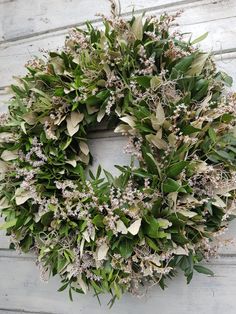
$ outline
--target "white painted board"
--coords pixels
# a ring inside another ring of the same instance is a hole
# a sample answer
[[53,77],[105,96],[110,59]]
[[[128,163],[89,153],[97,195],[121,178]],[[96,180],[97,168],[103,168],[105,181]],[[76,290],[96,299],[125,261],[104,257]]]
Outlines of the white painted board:
[[169,283],[169,287],[163,292],[157,287],[153,287],[144,297],[140,298],[127,294],[109,310],[106,306],[110,296],[101,296],[102,306],[99,305],[90,292],[88,295],[75,295],[74,302],[70,302],[66,291],[59,293],[56,291],[59,285],[59,278],[51,278],[48,283],[41,282],[38,276],[38,271],[31,258],[20,258],[7,256],[0,258],[0,308],[14,310],[18,309],[37,312],[46,312],[58,314],[76,314],[80,313],[85,314],[118,314],[122,313],[127,314],[142,314],[148,312],[157,314],[161,313],[170,314],[176,313],[177,314],[221,314],[225,313],[230,314],[235,314],[236,310],[235,285],[236,283],[236,268],[235,259],[230,258],[213,261],[209,267],[215,271],[215,277],[209,277],[199,274],[195,275],[191,284],[187,286],[184,278],[182,274]]
[[[46,284],[41,282],[39,278],[39,273],[31,255],[23,255],[19,256],[13,251],[8,250],[8,241],[1,231],[0,238],[0,314],[17,314],[21,313],[36,314],[42,313],[69,314],[109,314],[139,314],[147,312],[154,313],[175,314],[236,314],[236,241],[228,247],[221,247],[222,258],[212,261],[208,267],[213,268],[217,276],[212,278],[196,274],[190,286],[186,286],[183,276],[178,276],[164,293],[156,287],[152,289],[142,299],[127,295],[110,310],[105,305],[108,300],[108,296],[102,297],[103,303],[101,308],[91,294],[87,296],[77,296],[72,304],[68,299],[67,293],[58,293],[59,282],[58,278],[54,278]],[[98,12],[107,14],[109,10],[108,0],[0,0],[0,88],[13,82],[11,76],[24,74],[23,66],[26,61],[39,53],[38,48],[55,49],[62,47],[67,29],[74,25],[82,25],[86,20],[94,18],[94,14]],[[132,5],[135,4],[135,10],[145,9],[150,14],[155,13],[159,14],[165,11],[174,12],[180,9],[184,9],[184,13],[179,20],[181,31],[193,32],[193,38],[208,31],[210,36],[200,45],[205,49],[211,49],[217,53],[217,65],[236,79],[236,0],[121,0],[123,14],[132,12]],[[89,144],[94,156],[94,169],[100,164],[105,168],[115,173],[114,164],[129,164],[129,157],[122,153],[126,139],[118,137],[112,138],[106,133],[99,133],[96,139],[91,139]],[[236,240],[236,220],[230,226],[223,238]],[[0,103],[8,99],[7,93],[0,89]],[[6,106],[2,105],[0,111],[6,111]]]
[[[236,18],[235,14],[236,10],[236,4],[235,0],[224,0],[225,6],[222,6],[222,1],[202,0],[198,0],[190,5],[189,1],[185,1],[181,6],[174,3],[173,6],[169,7],[164,10],[163,8],[156,11],[150,11],[149,14],[159,14],[165,11],[177,12],[180,8],[184,9],[182,16],[179,20],[180,24],[179,28],[184,32],[192,32],[194,38],[208,31],[209,33],[208,38],[200,45],[205,49],[216,51],[219,53],[236,49]],[[67,30],[63,30],[51,32],[29,38],[22,39],[12,42],[8,42],[0,44],[0,86],[6,86],[13,82],[12,77],[13,75],[17,76],[25,74],[24,64],[35,56],[41,55],[38,48],[51,49],[53,50],[62,48]]]

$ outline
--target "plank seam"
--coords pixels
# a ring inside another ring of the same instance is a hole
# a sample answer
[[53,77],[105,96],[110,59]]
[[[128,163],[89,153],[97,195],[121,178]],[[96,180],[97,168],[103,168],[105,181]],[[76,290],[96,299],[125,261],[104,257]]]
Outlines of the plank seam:
[[[66,30],[75,27],[80,27],[85,25],[86,21],[82,21],[84,22],[68,24],[63,26],[54,28],[44,31],[35,32],[30,34],[14,37],[11,38],[6,40],[0,41],[0,45],[3,44],[14,42],[35,37],[46,34],[49,34],[54,32]],[[197,3],[200,1],[198,0],[182,0],[184,1],[176,2],[171,2],[166,4],[155,6],[149,7],[144,9],[140,9],[134,10],[133,14],[140,14],[138,13],[157,11],[159,10],[171,8],[171,7]],[[88,20],[92,23],[97,23],[102,21],[102,19],[101,18],[97,18],[97,19]],[[132,14],[132,11],[127,11],[129,12],[122,13],[121,16],[124,17],[128,16]]]
[[39,311],[41,312],[30,311],[22,309],[18,309],[4,308],[0,308],[0,311],[6,311],[15,313],[19,313],[34,314],[54,314],[56,313],[49,312],[45,312]]

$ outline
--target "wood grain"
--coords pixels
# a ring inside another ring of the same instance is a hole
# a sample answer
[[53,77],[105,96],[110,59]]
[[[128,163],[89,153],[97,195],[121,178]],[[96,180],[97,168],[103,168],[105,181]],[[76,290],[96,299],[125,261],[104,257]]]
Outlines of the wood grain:
[[[109,0],[70,0],[72,1],[64,0],[37,0],[39,1],[31,0],[25,2],[25,0],[18,0],[16,1],[4,1],[0,2],[0,18],[1,22],[0,35],[0,41],[13,41],[19,38],[28,37],[61,29],[71,27],[75,25],[79,25],[86,20],[99,20],[100,18],[96,14],[100,13],[108,15],[110,14]],[[177,0],[173,1],[169,0],[120,0],[122,14],[130,13],[134,8],[136,12],[144,9],[147,11],[151,10],[170,7],[174,4],[185,4],[195,2],[190,0]]]
[[[208,31],[210,36],[201,44],[202,48],[215,51],[219,54],[223,52],[230,52],[236,50],[236,43],[235,39],[236,33],[236,15],[235,17],[236,3],[234,0],[215,1],[205,0],[201,0],[190,4],[189,2],[181,5],[174,3],[173,6],[163,9],[151,11],[148,14],[159,14],[165,11],[173,12],[183,8],[184,12],[179,20],[180,25],[179,29],[184,32],[192,32],[194,38]],[[32,38],[21,39],[13,42],[2,43],[0,46],[0,61],[1,65],[0,72],[0,87],[6,86],[13,82],[12,77],[14,75],[16,76],[25,74],[24,64],[30,59],[38,55],[43,55],[39,52],[39,48],[54,50],[63,47],[65,36],[67,29],[62,30],[56,31],[36,36]],[[99,26],[99,23],[94,23],[98,26]],[[223,4],[228,4],[224,6]]]
[[[190,286],[186,286],[184,278],[180,274],[174,282],[169,283],[169,287],[164,293],[155,287],[142,298],[137,298],[127,295],[110,310],[105,306],[108,300],[108,296],[102,296],[103,304],[101,308],[90,292],[88,296],[77,295],[73,303],[69,301],[66,292],[58,293],[59,279],[54,277],[47,284],[40,281],[39,272],[34,262],[34,257],[30,254],[19,255],[14,251],[8,249],[9,243],[8,238],[4,236],[4,232],[0,232],[0,314],[53,314],[111,314],[142,314],[146,312],[170,314],[176,313],[207,314],[236,314],[236,306],[235,290],[236,280],[236,221],[233,221],[223,239],[234,239],[231,245],[220,247],[221,258],[211,261],[208,267],[213,269],[216,275],[212,278],[202,275],[196,275]],[[99,18],[94,15],[99,12],[107,14],[109,10],[108,0],[0,0],[0,112],[4,112],[6,108],[5,102],[10,96],[2,89],[13,82],[12,76],[24,75],[24,63],[35,55],[39,55],[39,48],[50,49],[56,49],[63,46],[65,35],[70,27],[77,25],[83,26],[85,20],[93,20],[95,25],[100,26]],[[184,12],[178,21],[182,32],[192,32],[194,38],[208,31],[210,36],[200,45],[204,49],[210,49],[216,54],[217,66],[228,73],[236,79],[236,0],[121,0],[123,15],[129,15],[133,8],[138,12],[146,10],[148,14],[160,14],[165,11],[175,12],[182,8]],[[100,131],[92,135],[89,144],[95,158],[92,169],[96,169],[98,162],[105,168],[116,174],[114,164],[129,164],[129,157],[122,153],[126,138],[112,137],[112,133]],[[232,88],[236,89],[236,81]]]
[[59,282],[58,278],[51,278],[48,283],[42,283],[38,277],[38,271],[32,260],[20,258],[12,258],[7,257],[0,257],[0,308],[10,309],[14,310],[18,309],[35,312],[50,312],[58,314],[76,314],[80,313],[87,314],[93,313],[100,314],[112,313],[113,314],[123,313],[130,314],[142,314],[149,309],[158,309],[155,313],[159,313],[159,309],[166,314],[180,313],[203,314],[221,314],[223,313],[234,314],[236,307],[235,291],[236,273],[236,268],[235,259],[229,258],[213,261],[207,266],[215,271],[215,277],[209,277],[202,275],[195,275],[191,284],[187,286],[182,275],[179,275],[173,282],[169,283],[169,288],[163,293],[159,288],[154,287],[142,298],[126,295],[112,308],[112,312],[105,306],[110,296],[105,296],[101,297],[103,305],[99,306],[96,299],[90,293],[86,296],[80,295],[76,295],[73,302],[68,301],[67,292],[58,293],[56,290],[59,286]]

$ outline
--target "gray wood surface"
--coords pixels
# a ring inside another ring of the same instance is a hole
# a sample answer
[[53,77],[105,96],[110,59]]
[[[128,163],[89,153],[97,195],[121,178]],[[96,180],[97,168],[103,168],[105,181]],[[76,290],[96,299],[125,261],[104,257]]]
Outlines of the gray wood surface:
[[[212,260],[208,266],[215,271],[215,277],[209,277],[202,275],[196,275],[190,286],[186,286],[182,274],[169,284],[169,288],[164,292],[155,287],[146,293],[142,299],[127,295],[109,311],[105,305],[108,300],[108,296],[102,297],[104,306],[100,307],[91,293],[86,296],[76,296],[73,303],[69,301],[66,292],[58,293],[59,281],[57,277],[46,283],[40,282],[39,273],[32,255],[19,255],[15,252],[8,249],[9,241],[0,231],[0,314],[13,314],[20,313],[37,314],[41,313],[48,314],[76,314],[80,313],[87,314],[121,314],[142,314],[146,312],[170,314],[174,313],[188,314],[236,314],[236,221],[234,221],[223,238],[234,240],[229,246],[221,246],[219,259]],[[96,13],[109,13],[109,7],[108,0],[0,0],[0,112],[6,111],[5,101],[10,97],[5,88],[13,82],[12,76],[25,74],[23,66],[26,61],[39,53],[39,48],[50,49],[60,48],[63,44],[65,35],[69,28],[76,25],[83,27],[85,20],[93,20],[95,25],[100,26],[99,18]],[[234,89],[236,88],[236,0],[121,0],[122,14],[129,15],[133,8],[138,12],[145,10],[149,14],[167,12],[175,12],[180,9],[185,10],[178,21],[182,32],[192,32],[194,38],[208,31],[210,36],[201,44],[203,49],[212,50],[215,54],[217,65],[220,69],[226,71],[235,78]],[[92,169],[96,169],[98,163],[115,174],[114,164],[129,164],[129,157],[123,153],[123,148],[127,139],[119,137],[115,137],[109,132],[99,132],[89,140],[89,145],[94,156],[94,164]]]

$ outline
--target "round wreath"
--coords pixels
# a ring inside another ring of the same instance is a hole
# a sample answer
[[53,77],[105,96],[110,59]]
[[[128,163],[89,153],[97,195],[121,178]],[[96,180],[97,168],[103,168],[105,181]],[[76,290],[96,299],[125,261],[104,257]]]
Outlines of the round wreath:
[[[105,292],[112,293],[111,304],[125,292],[139,293],[141,286],[158,283],[163,289],[167,278],[172,278],[178,269],[183,269],[189,283],[195,270],[212,276],[211,271],[198,263],[204,259],[214,255],[219,244],[218,237],[226,228],[235,208],[236,172],[236,94],[226,94],[225,85],[230,85],[232,80],[226,73],[217,71],[211,55],[199,50],[195,45],[203,36],[194,41],[183,39],[183,35],[177,32],[171,33],[169,29],[175,17],[164,15],[159,18],[153,17],[134,17],[128,21],[116,16],[109,18],[103,17],[103,29],[97,29],[87,22],[87,30],[75,29],[70,32],[62,52],[49,52],[46,58],[36,59],[27,63],[28,74],[19,80],[19,84],[11,86],[14,96],[9,105],[9,113],[1,116],[0,138],[1,172],[1,208],[6,220],[3,226],[11,237],[11,242],[16,249],[25,252],[31,251],[35,253],[44,278],[51,274],[59,274],[62,279],[61,291],[68,287],[71,299],[73,291],[85,293],[89,287],[94,289],[96,295]],[[103,120],[117,132],[129,137],[125,151],[132,155],[130,166],[117,166],[121,173],[115,178],[108,172],[98,167],[96,174],[88,174],[87,167],[92,161],[87,140],[88,131]]]

